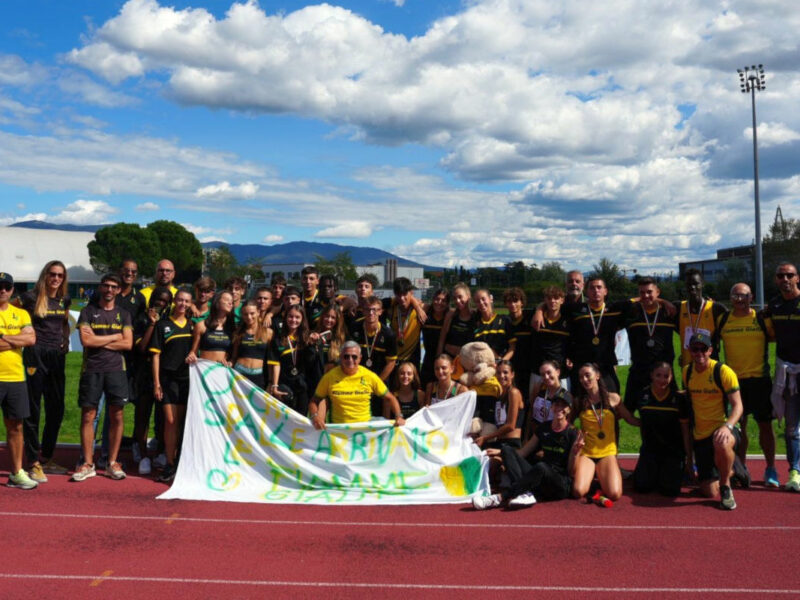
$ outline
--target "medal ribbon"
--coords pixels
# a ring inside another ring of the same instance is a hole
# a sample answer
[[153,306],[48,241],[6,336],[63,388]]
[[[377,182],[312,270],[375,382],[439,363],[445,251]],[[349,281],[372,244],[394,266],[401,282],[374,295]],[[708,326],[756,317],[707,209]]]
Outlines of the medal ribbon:
[[372,355],[377,338],[380,332],[380,326],[376,332],[371,344],[369,344],[369,336],[366,328],[366,324],[363,324],[363,328],[365,336],[365,344],[367,352],[367,359],[370,360]]
[[692,318],[691,307],[687,301],[687,306],[688,318],[691,326],[692,334],[696,333],[699,325],[700,320],[706,304],[706,300],[704,298],[698,313],[697,318],[693,323]]
[[643,305],[642,309],[647,328],[649,338],[653,338],[660,309],[659,305],[654,316],[654,319],[651,326],[650,321],[649,323],[647,312]]
[[591,321],[593,332],[595,337],[599,337],[598,333],[601,326],[602,321],[605,309],[605,303],[603,303],[597,323],[595,325],[595,320],[593,314],[593,309],[589,305],[589,314]]

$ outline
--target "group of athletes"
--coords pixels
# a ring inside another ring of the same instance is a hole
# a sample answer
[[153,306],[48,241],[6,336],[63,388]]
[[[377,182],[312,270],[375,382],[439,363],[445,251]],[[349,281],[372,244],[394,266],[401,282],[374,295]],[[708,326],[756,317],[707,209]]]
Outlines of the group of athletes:
[[[579,271],[568,272],[564,287],[546,287],[542,303],[528,309],[524,291],[510,287],[502,296],[508,315],[497,314],[491,292],[459,283],[451,290],[437,289],[426,304],[418,301],[408,278],[395,279],[391,298],[376,298],[372,275],[358,278],[354,297],[340,295],[335,277],[304,267],[298,289],[279,276],[250,292],[244,278],[232,277],[221,286],[203,276],[191,288],[174,286],[175,268],[170,260],[159,260],[153,284],[138,289],[138,264],[125,259],[117,272],[104,275],[90,303],[81,310],[77,325],[84,351],[78,394],[82,459],[73,471],[53,458],[64,412],[65,358],[69,345],[67,270],[59,260],[46,263],[34,288],[14,298],[13,276],[0,272],[0,394],[11,462],[8,486],[30,490],[56,474],[83,481],[102,471],[113,480],[127,477],[119,458],[125,404],[135,403],[132,456],[138,472],[169,483],[175,476],[189,394],[189,365],[201,358],[227,365],[322,428],[329,422],[359,422],[374,417],[394,418],[396,425],[426,406],[458,396],[471,388],[460,381],[462,350],[484,349],[494,360],[494,375],[472,388],[477,396],[475,442],[491,457],[493,494],[474,498],[474,507],[527,506],[541,499],[586,498],[608,507],[622,495],[623,472],[617,460],[620,418],[641,429],[642,445],[633,480],[635,490],[677,496],[685,482],[696,479],[702,495],[719,498],[722,509],[735,509],[732,483],[748,487],[746,417],[753,414],[766,461],[765,486],[779,487],[772,419],[785,416],[789,474],[784,488],[800,493],[800,291],[796,266],[781,263],[775,272],[779,293],[760,313],[751,307],[752,294],[746,283],[735,284],[730,294],[731,310],[704,296],[701,274],[691,269],[685,273],[687,300],[673,303],[661,298],[657,283],[651,277],[638,279],[638,298],[607,303],[608,288],[600,278],[585,280]],[[627,331],[632,361],[623,399],[616,371],[616,337],[621,328]],[[675,335],[681,347],[679,385],[673,372]],[[776,341],[775,380],[771,381],[767,347]],[[155,416],[155,447],[148,442],[152,412]],[[95,457],[96,429],[102,429],[101,455]],[[354,381],[370,384],[354,395]],[[40,436],[41,408],[46,415]],[[726,364],[717,359],[722,346]],[[105,403],[103,427],[98,423]]]

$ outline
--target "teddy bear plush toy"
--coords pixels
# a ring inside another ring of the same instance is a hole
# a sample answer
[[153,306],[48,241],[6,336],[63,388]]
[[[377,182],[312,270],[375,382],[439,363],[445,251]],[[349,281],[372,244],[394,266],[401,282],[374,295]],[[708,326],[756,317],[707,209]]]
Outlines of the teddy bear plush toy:
[[496,426],[492,423],[496,402],[502,393],[502,388],[495,377],[495,356],[491,348],[485,342],[472,342],[465,345],[461,348],[458,362],[463,371],[458,380],[477,394],[477,402],[476,417],[472,420],[471,433],[477,436],[483,436],[490,435],[496,431]]

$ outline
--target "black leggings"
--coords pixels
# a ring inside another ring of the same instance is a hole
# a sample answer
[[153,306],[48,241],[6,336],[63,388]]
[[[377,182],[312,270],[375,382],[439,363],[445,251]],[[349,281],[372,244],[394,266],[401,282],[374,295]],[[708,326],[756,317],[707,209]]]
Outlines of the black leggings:
[[[29,464],[39,460],[40,455],[45,462],[53,457],[60,427],[63,420],[65,408],[65,354],[59,350],[33,346],[25,349],[25,363],[27,368],[36,370],[27,376],[27,386],[30,409],[30,416],[23,421],[25,455]],[[45,422],[40,445],[39,435],[42,396],[44,396]]]
[[537,499],[544,500],[560,500],[568,497],[571,489],[571,481],[569,477],[556,471],[550,464],[543,461],[539,461],[532,464],[520,456],[512,446],[502,446],[501,451],[504,466],[513,485],[501,494],[504,500],[516,497],[527,492],[532,492]]

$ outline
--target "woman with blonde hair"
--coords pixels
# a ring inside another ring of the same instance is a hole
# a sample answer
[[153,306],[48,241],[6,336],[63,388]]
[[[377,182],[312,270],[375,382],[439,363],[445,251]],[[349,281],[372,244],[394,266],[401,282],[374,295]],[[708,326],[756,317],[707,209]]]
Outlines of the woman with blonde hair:
[[[26,460],[30,465],[30,477],[38,482],[47,482],[46,474],[67,474],[67,469],[53,461],[53,456],[60,427],[64,416],[65,376],[65,358],[69,348],[69,324],[68,319],[71,300],[68,294],[68,279],[66,267],[61,261],[53,260],[44,266],[33,289],[23,293],[18,302],[20,306],[29,312],[36,335],[36,344],[23,350],[24,363],[27,371],[27,384],[31,416],[24,420],[23,429]],[[44,397],[45,422],[40,444],[39,431],[42,397]]]

